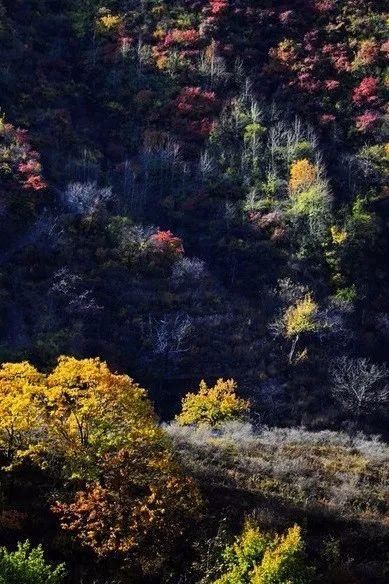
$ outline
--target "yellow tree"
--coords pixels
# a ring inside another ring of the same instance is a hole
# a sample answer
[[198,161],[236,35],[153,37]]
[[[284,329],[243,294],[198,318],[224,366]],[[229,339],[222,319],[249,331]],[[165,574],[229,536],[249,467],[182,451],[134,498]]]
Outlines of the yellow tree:
[[292,344],[289,356],[289,362],[292,363],[295,351],[301,334],[315,331],[319,328],[318,313],[318,305],[315,303],[310,294],[306,294],[305,297],[298,301],[287,309],[283,317],[283,323],[284,333],[287,338],[292,339]]
[[0,446],[8,462],[12,462],[16,454],[21,454],[34,444],[42,428],[41,412],[39,403],[44,391],[44,375],[40,374],[34,367],[27,362],[19,363],[4,363],[0,369]]
[[201,381],[198,393],[188,393],[182,401],[182,411],[176,418],[179,425],[205,424],[213,426],[225,421],[237,419],[244,417],[248,413],[249,407],[249,402],[237,396],[236,393],[237,384],[233,379],[227,380],[219,379],[213,387],[208,387],[204,380]]
[[128,376],[111,373],[107,365],[98,359],[79,360],[69,357],[61,357],[57,366],[47,380],[48,387],[46,404],[49,442],[48,447],[65,460],[67,468],[83,487],[68,500],[57,502],[52,508],[60,518],[62,527],[72,532],[79,541],[100,556],[122,557],[129,566],[146,573],[157,573],[176,540],[196,517],[201,507],[200,495],[192,480],[184,476],[171,450],[167,436],[158,424],[152,406],[143,390]]
[[316,166],[311,163],[308,159],[300,159],[293,162],[290,169],[289,188],[291,193],[294,194],[300,191],[309,187],[316,181],[318,176],[318,172]]
[[299,526],[295,525],[283,535],[274,537],[261,531],[252,520],[247,520],[244,525],[241,535],[236,538],[234,543],[226,547],[222,555],[222,563],[223,574],[212,584],[304,584],[309,581],[311,569],[305,566],[303,552],[304,547]]
[[295,525],[282,536],[278,536],[266,550],[263,556],[261,563],[255,567],[250,579],[250,584],[302,584],[308,580],[310,571],[304,564],[302,552],[303,552],[303,542],[301,536],[301,530],[299,526]]
[[106,451],[140,443],[145,440],[163,443],[165,439],[162,431],[156,423],[155,414],[144,390],[128,376],[111,373],[106,363],[97,358],[78,360],[72,357],[60,357],[57,366],[47,378],[46,407],[49,447],[68,461],[75,471],[79,462],[83,467],[83,472],[87,470],[85,464],[93,469],[93,461],[96,456],[100,456]]
[[137,571],[157,573],[176,540],[195,519],[201,508],[200,495],[193,481],[184,475],[172,452],[169,439],[157,422],[154,411],[145,391],[129,377],[112,373],[106,364],[98,359],[78,360],[72,357],[61,357],[53,371],[47,375],[41,374],[28,363],[5,364],[0,369],[0,446],[11,462],[15,453],[23,453],[52,473],[65,478],[68,486],[77,485],[79,491],[71,493],[67,488],[65,499],[57,502],[52,509],[59,515],[63,527],[74,533],[77,539],[101,556],[111,555],[121,557]]

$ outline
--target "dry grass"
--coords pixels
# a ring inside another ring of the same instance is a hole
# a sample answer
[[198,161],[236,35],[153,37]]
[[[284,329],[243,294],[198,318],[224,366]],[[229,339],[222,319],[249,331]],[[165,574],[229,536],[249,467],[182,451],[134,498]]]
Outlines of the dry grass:
[[167,428],[186,469],[202,483],[208,485],[229,487],[280,499],[286,502],[303,507],[318,507],[336,512],[338,516],[362,518],[388,524],[389,482],[389,447],[378,439],[358,435],[352,438],[346,434],[332,431],[310,432],[300,429],[265,428],[255,432],[250,424],[228,423],[216,431],[208,428],[180,427],[172,423]]

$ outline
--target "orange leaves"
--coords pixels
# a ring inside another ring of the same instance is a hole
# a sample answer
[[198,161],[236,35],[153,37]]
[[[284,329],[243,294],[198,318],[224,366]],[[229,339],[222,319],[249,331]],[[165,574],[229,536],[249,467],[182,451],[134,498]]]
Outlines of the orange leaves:
[[186,47],[194,45],[199,41],[200,35],[196,29],[189,29],[185,30],[177,29],[173,29],[167,33],[164,39],[163,43],[165,47],[169,47],[176,44]]
[[79,360],[72,357],[61,357],[53,371],[46,375],[40,373],[28,362],[4,364],[0,370],[0,445],[11,462],[14,451],[23,448],[23,454],[44,467],[59,469],[69,486],[76,479],[79,490],[67,501],[58,501],[52,509],[60,518],[64,529],[71,531],[80,542],[101,556],[118,555],[129,564],[146,572],[157,572],[177,538],[199,511],[201,503],[199,494],[191,479],[185,477],[175,461],[166,434],[157,423],[153,409],[144,391],[129,376],[112,373],[106,363],[97,358]]
[[375,40],[371,39],[367,39],[360,42],[356,57],[353,63],[353,68],[356,69],[370,65],[375,62],[379,55],[380,49],[379,44]]
[[36,175],[34,176],[30,176],[24,181],[23,186],[24,189],[31,189],[37,191],[47,188],[47,184],[42,178],[42,177]]
[[100,556],[118,555],[124,558],[128,564],[135,566],[139,564],[145,573],[153,572],[160,567],[178,535],[185,529],[186,523],[200,509],[201,503],[196,487],[190,479],[183,477],[167,451],[151,445],[142,448],[121,450],[105,456],[100,464],[100,470],[104,479],[104,486],[98,481],[86,486],[85,490],[77,493],[72,503],[56,503],[53,508],[54,512],[59,515],[63,528],[74,533],[77,539]]
[[301,159],[294,162],[293,161],[290,171],[289,187],[291,192],[294,193],[302,189],[306,188],[310,186],[316,181],[317,177],[317,169],[309,160],[305,159]]
[[164,231],[159,230],[154,234],[150,238],[151,243],[155,250],[161,253],[166,254],[170,254],[174,255],[179,256],[184,254],[184,250],[181,239],[173,235],[170,230]]

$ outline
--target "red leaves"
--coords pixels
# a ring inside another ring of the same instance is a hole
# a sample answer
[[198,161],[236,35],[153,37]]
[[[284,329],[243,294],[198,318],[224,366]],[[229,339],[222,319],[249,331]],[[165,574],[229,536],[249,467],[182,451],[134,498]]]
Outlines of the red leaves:
[[297,85],[299,89],[307,93],[311,94],[317,92],[320,88],[320,81],[314,78],[310,73],[306,72],[300,72],[297,76]]
[[340,82],[336,80],[332,79],[329,79],[324,81],[324,86],[327,91],[332,91],[336,90],[340,86]]
[[365,77],[355,89],[354,89],[352,98],[353,102],[357,105],[371,104],[376,102],[378,98],[377,94],[378,88],[378,79],[370,76],[371,77]]
[[12,170],[12,178],[16,183],[15,187],[21,185],[24,189],[38,191],[45,189],[47,186],[41,175],[41,166],[38,152],[33,150],[28,140],[28,136],[27,131],[15,127],[10,124],[3,124],[0,139],[3,147],[7,153],[7,162]]
[[[309,106],[308,111],[312,112],[321,125],[327,125],[333,122],[336,116],[341,123],[351,128],[356,121],[358,131],[364,132],[373,128],[383,117],[384,76],[379,73],[384,70],[384,55],[389,49],[389,43],[382,43],[381,26],[384,26],[385,14],[378,8],[373,11],[377,22],[372,23],[369,5],[360,0],[346,0],[340,3],[333,0],[307,0],[305,9],[301,1],[300,12],[294,3],[282,3],[277,14],[282,35],[282,28],[286,37],[269,50],[269,60],[262,69],[264,76],[279,76],[284,88],[294,88],[295,97],[300,106]],[[310,21],[304,17],[307,10],[315,12]],[[356,107],[366,109],[364,113],[356,111]],[[337,116],[337,111],[342,112],[342,116]]]
[[356,118],[356,125],[357,129],[361,132],[365,132],[373,128],[380,116],[378,112],[372,111],[367,109],[364,113]]
[[47,185],[40,175],[32,175],[27,178],[23,184],[23,188],[26,189],[32,189],[36,191],[42,190],[48,187],[47,186]]
[[[354,90],[352,97],[353,102],[358,106],[374,106],[378,104],[378,98],[379,80],[374,77],[370,76],[364,78]],[[374,127],[381,116],[379,111],[375,110],[367,109],[364,113],[356,117],[356,127],[358,131],[363,132],[369,131]]]
[[314,10],[319,13],[325,13],[330,11],[334,8],[335,4],[334,0],[315,0],[314,3]]
[[210,0],[209,5],[209,10],[208,8],[209,13],[213,16],[219,16],[224,15],[228,8],[229,8],[229,4],[228,0]]
[[22,174],[26,174],[28,175],[33,174],[37,174],[41,171],[41,167],[38,161],[33,159],[31,159],[26,162],[23,162],[19,164],[18,169]]
[[22,175],[26,175],[23,181],[23,189],[32,189],[38,191],[46,188],[47,185],[40,175],[41,166],[38,160],[38,154],[32,150],[31,154],[37,157],[35,159],[31,157],[27,162],[23,162],[18,165],[18,170]]
[[281,24],[285,25],[289,24],[292,20],[294,16],[294,11],[292,10],[285,10],[281,12],[278,17]]
[[332,114],[322,114],[319,119],[320,123],[323,125],[328,125],[336,121],[336,117]]
[[217,101],[214,92],[204,91],[199,87],[184,87],[180,92],[180,93],[176,100],[176,106],[178,111],[182,114],[196,117],[212,113],[216,110]]
[[343,43],[339,43],[335,44],[328,44],[323,47],[323,54],[328,56],[336,72],[339,73],[349,72],[351,68],[348,52],[347,46]]
[[172,103],[173,128],[178,135],[185,140],[190,141],[201,141],[208,136],[213,126],[213,114],[217,111],[219,104],[214,92],[210,91],[205,91],[198,87],[183,87],[176,99]]
[[184,254],[184,250],[181,239],[173,235],[170,230],[164,231],[159,230],[151,236],[150,241],[155,250],[160,253],[165,254],[176,256],[182,255]]
[[181,45],[185,47],[191,46],[197,43],[200,37],[199,32],[195,29],[190,29],[184,30],[178,29],[174,29],[168,32],[163,42],[164,47],[169,47],[175,44]]

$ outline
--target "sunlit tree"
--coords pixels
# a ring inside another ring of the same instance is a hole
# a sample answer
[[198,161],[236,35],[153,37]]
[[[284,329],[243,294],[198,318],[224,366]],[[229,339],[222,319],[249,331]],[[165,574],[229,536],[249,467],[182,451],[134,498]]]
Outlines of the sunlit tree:
[[219,379],[213,387],[208,387],[204,380],[201,381],[198,393],[189,393],[182,399],[182,411],[177,417],[177,422],[181,425],[199,425],[204,424],[214,426],[222,422],[241,418],[248,414],[249,408],[249,402],[241,398],[236,395],[237,384],[233,379],[227,380]]
[[289,362],[292,363],[296,348],[301,335],[305,333],[313,332],[317,330],[319,326],[317,317],[318,309],[318,305],[315,303],[310,294],[306,294],[304,297],[286,310],[283,316],[284,333],[287,338],[292,340],[292,343],[289,355]]
[[19,363],[4,363],[0,369],[0,445],[9,463],[17,453],[21,454],[30,447],[41,433],[42,429],[42,417],[39,405],[44,389],[44,375],[40,374],[34,367],[27,362]]
[[213,584],[304,584],[309,582],[313,571],[305,565],[303,552],[304,548],[300,527],[296,525],[291,528],[283,535],[273,537],[269,534],[262,532],[254,521],[246,521],[241,535],[236,538],[234,543],[226,547],[221,560],[223,573]]
[[289,188],[292,194],[297,192],[302,189],[305,189],[313,184],[317,178],[317,169],[309,160],[305,159],[299,159],[292,163],[290,170]]

